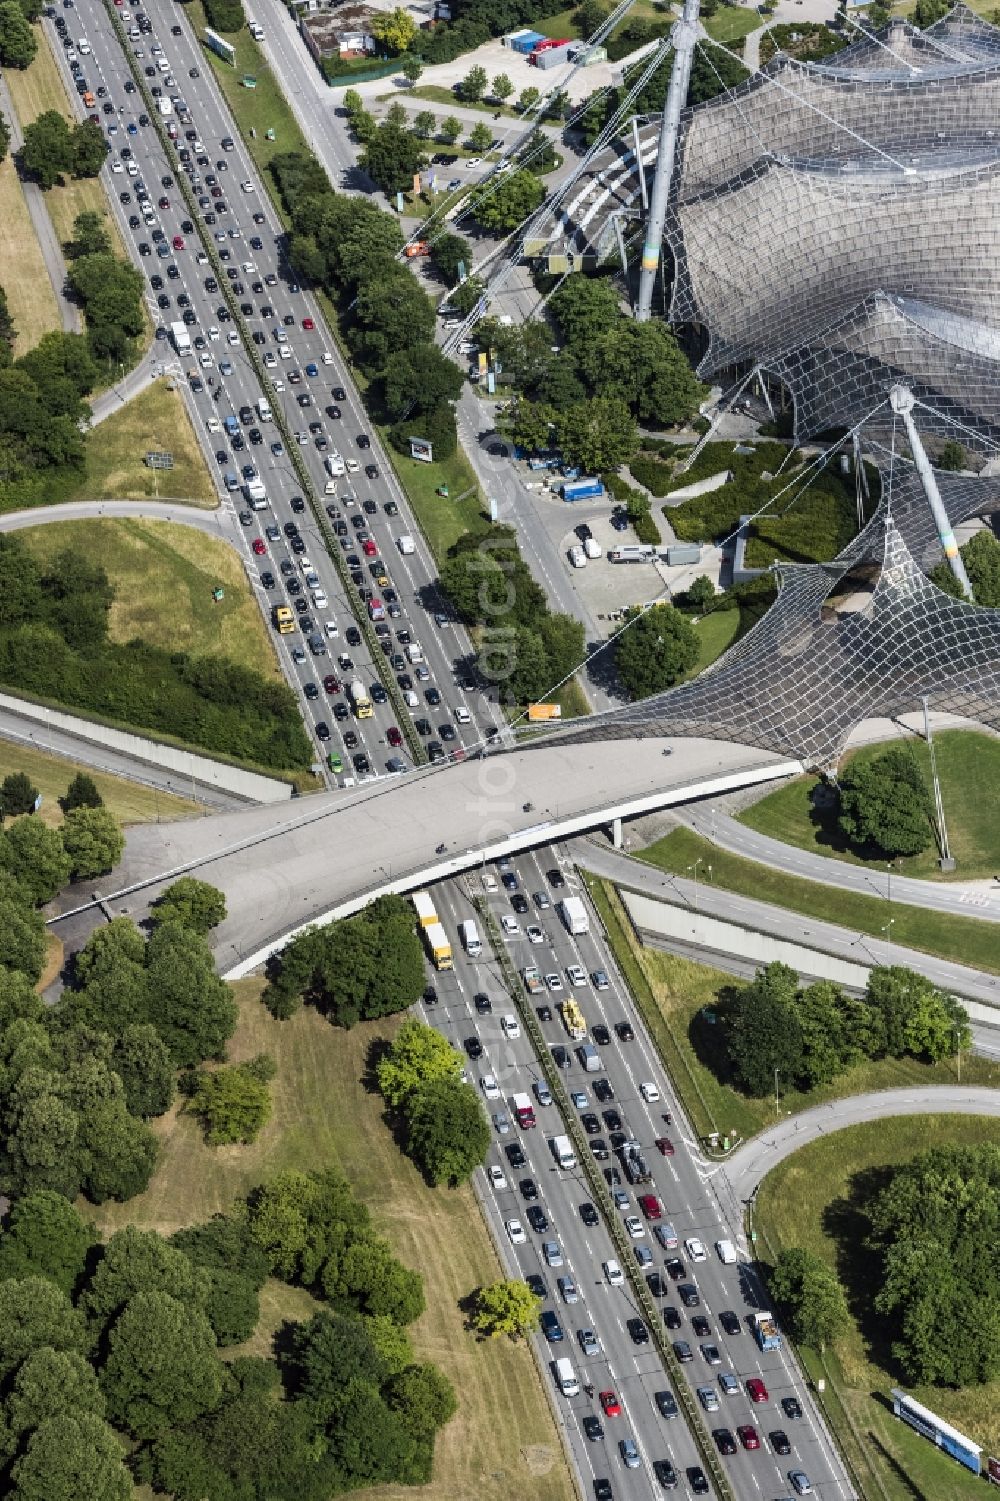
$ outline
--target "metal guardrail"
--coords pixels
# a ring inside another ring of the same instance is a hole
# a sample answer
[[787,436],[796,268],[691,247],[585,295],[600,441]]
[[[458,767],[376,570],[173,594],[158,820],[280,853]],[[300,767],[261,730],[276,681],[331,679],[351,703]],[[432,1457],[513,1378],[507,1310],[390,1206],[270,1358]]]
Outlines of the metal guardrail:
[[[325,548],[335,567],[349,605],[369,647],[375,672],[385,688],[406,738],[415,764],[426,764],[427,756],[394,677],[386,681],[382,670],[383,652],[366,611],[354,607],[354,588],[341,550],[327,518],[322,500],[302,461],[284,414],[276,400],[272,409],[273,419],[283,438],[290,461],[312,512]],[[235,325],[239,329],[244,351],[265,394],[271,389],[270,380],[253,340],[212,239],[206,235],[195,195],[179,163],[175,163],[176,179],[201,245],[207,255]],[[104,6],[151,120],[155,127],[168,161],[174,161],[176,146],[167,133],[164,121],[144,75],[131,54],[123,22],[111,0],[104,0]]]
[[577,1151],[579,1161],[594,1200],[599,1205],[617,1254],[668,1374],[672,1379],[678,1400],[704,1466],[721,1501],[736,1501],[735,1493],[715,1451],[703,1423],[699,1407],[664,1330],[662,1317],[634,1260],[632,1244],[615,1209],[610,1188],[596,1162],[538,1022],[488,904],[482,896],[470,891],[470,899],[483,923],[510,994],[534,1046],[542,1070],[560,1110],[567,1131]]

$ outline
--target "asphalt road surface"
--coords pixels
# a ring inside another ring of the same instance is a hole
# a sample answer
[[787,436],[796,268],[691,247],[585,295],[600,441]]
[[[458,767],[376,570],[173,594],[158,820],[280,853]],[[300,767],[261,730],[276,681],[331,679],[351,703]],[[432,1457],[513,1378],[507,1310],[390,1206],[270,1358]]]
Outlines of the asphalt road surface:
[[[591,1028],[630,1019],[636,1039],[623,1043],[611,1029],[609,1043],[599,1048],[602,1070],[586,1074],[575,1056],[564,1078],[569,1089],[586,1091],[588,1112],[598,1115],[599,1139],[610,1145],[603,1109],[618,1110],[624,1130],[639,1139],[655,1180],[646,1187],[657,1195],[681,1245],[668,1252],[658,1243],[623,1175],[621,1213],[637,1215],[644,1228],[633,1247],[648,1250],[669,1291],[656,1303],[681,1321],[671,1338],[688,1340],[694,1357],[685,1367],[693,1387],[710,1386],[719,1397],[719,1412],[702,1414],[709,1429],[753,1424],[762,1447],[723,1460],[738,1497],[767,1501],[789,1492],[788,1468],[804,1468],[823,1501],[852,1495],[841,1464],[787,1351],[760,1351],[745,1322],[762,1305],[742,1234],[741,1207],[700,1153],[614,963],[598,937],[592,914],[589,934],[570,937],[555,913],[554,902],[571,890],[581,895],[573,867],[552,848],[517,857],[512,865],[531,910],[517,917],[503,888],[489,898],[496,917],[515,918],[522,930],[506,939],[515,968],[536,962],[543,972],[558,976],[563,990],[532,998],[552,1009],[542,1028],[549,1044],[571,1046],[556,1007],[567,994],[575,995]],[[535,1105],[538,1129],[521,1132],[514,1122],[508,1099],[515,1090],[531,1092],[541,1073],[527,1037],[507,1038],[499,1021],[512,1008],[489,947],[478,961],[468,959],[458,942],[458,923],[476,915],[466,893],[481,889],[478,872],[431,890],[456,954],[455,971],[434,977],[439,1001],[424,1012],[465,1053],[474,1038],[484,1051],[466,1064],[472,1084],[492,1073],[502,1098],[483,1102],[489,1116],[502,1112],[509,1129],[495,1133],[485,1172],[476,1175],[489,1222],[508,1266],[543,1278],[547,1294],[543,1309],[556,1312],[565,1337],[557,1344],[535,1340],[544,1380],[552,1383],[549,1361],[566,1354],[596,1397],[552,1395],[588,1496],[597,1477],[610,1478],[615,1498],[660,1495],[652,1462],[669,1457],[679,1475],[678,1495],[691,1495],[685,1471],[699,1459],[682,1417],[661,1418],[653,1394],[672,1387],[652,1344],[635,1346],[626,1321],[637,1316],[631,1291],[609,1285],[601,1266],[615,1252],[603,1224],[587,1227],[579,1208],[592,1197],[581,1171],[556,1168],[548,1141],[562,1129],[554,1106]],[[679,1255],[702,1298],[698,1309],[684,1309],[663,1268],[666,1258]],[[587,1439],[583,1419],[601,1416],[600,1391],[612,1390],[623,1405],[621,1416],[603,1417],[604,1439]],[[572,964],[608,975],[607,990],[570,986],[565,970]],[[634,1436],[642,1459],[639,1469],[625,1469],[617,1444],[624,1436]],[[713,1247],[719,1238],[730,1238],[739,1249],[739,1265],[723,1267]],[[582,1352],[578,1331],[590,1327],[602,1349],[589,1360]],[[769,1401],[753,1403],[745,1387],[751,1376],[764,1379]],[[778,1456],[766,1435],[777,1429],[787,1433],[792,1453]],[[694,1265],[683,1243],[692,1236],[702,1240],[708,1259]],[[538,1233],[529,1226],[527,1211],[541,1205],[550,1227]],[[718,1320],[724,1310],[738,1315],[740,1334],[727,1336]],[[787,1419],[778,1402],[796,1395],[805,1416]],[[557,1240],[564,1264],[548,1266],[541,1245]],[[512,1245],[506,1224],[518,1218],[527,1236],[524,1245]],[[567,1304],[556,1278],[569,1274],[579,1301]],[[723,1395],[718,1376],[732,1372],[740,1388],[734,1396]],[[602,1104],[593,1091],[599,1078],[611,1086],[615,1098]],[[491,997],[492,1013],[479,1014],[472,1000],[478,992]],[[512,1166],[507,1153],[517,1142],[528,1159],[523,1167]],[[700,1345],[717,1345],[721,1364],[708,1364]],[[698,1337],[690,1319],[707,1317],[710,1333]],[[660,1099],[647,1103],[639,1085],[653,1082]],[[666,1134],[674,1155],[661,1155],[653,1143]],[[525,1199],[522,1179],[532,1179],[539,1198]],[[543,930],[540,943],[526,937],[529,923]],[[555,870],[567,886],[554,888],[547,872]],[[504,1181],[490,1181],[490,1168],[500,1168]],[[539,910],[536,891],[554,905]],[[612,1154],[601,1167],[619,1166]]]
[[[357,445],[370,426],[346,368],[311,296],[298,289],[285,262],[282,230],[182,10],[157,0],[147,8],[153,31],[128,40],[140,70],[154,69],[148,84],[187,102],[191,119],[180,126],[177,149],[166,152],[153,125],[138,124],[145,107],[141,94],[125,90],[133,75],[101,0],[81,0],[72,13],[71,35],[88,39],[93,50],[83,61],[89,86],[107,91],[97,104],[112,149],[104,175],[130,253],[150,281],[148,300],[154,321],[164,327],[191,311],[190,337],[204,344],[179,358],[167,339],[157,340],[161,357],[185,384],[195,427],[219,479],[251,463],[264,481],[270,506],[250,512],[239,490],[223,502],[246,515],[243,546],[266,613],[275,602],[309,600],[303,581],[302,557],[311,562],[328,603],[309,611],[322,634],[325,620],[335,619],[338,634],[325,637],[324,655],[312,656],[299,633],[276,638],[284,673],[301,693],[306,724],[327,726],[332,738],[316,737],[317,758],[338,750],[349,774],[353,755],[365,755],[370,770],[357,776],[383,776],[394,752],[408,762],[406,747],[394,748],[389,732],[397,717],[390,703],[376,703],[374,717],[354,724],[348,716],[343,688],[355,676],[378,695],[379,671],[403,673],[397,632],[404,630],[424,648],[426,679],[411,678],[419,703],[412,711],[447,750],[474,745],[494,719],[494,708],[474,687],[465,666],[470,647],[465,633],[447,619],[435,586],[436,569],[374,434],[369,449]],[[323,504],[336,508],[344,554],[357,559],[358,585],[377,590],[398,613],[386,623],[386,640],[398,661],[374,664],[364,646],[346,640],[355,610],[363,607],[353,588],[347,598],[309,509],[298,500],[299,482],[273,424],[260,421],[254,408],[261,397],[281,406],[292,430],[302,434],[300,453],[321,497],[327,478],[323,460],[335,447],[358,472],[347,474]],[[260,350],[273,388],[263,392],[201,250],[199,235],[213,237]],[[202,214],[192,229],[175,179],[189,165]],[[294,521],[307,547],[303,555],[293,554],[283,529]],[[229,415],[238,421],[236,441],[208,428]],[[404,558],[395,544],[401,534],[413,536],[417,550]],[[145,224],[136,192],[144,182],[152,218]],[[65,54],[49,20],[45,23],[61,61]],[[374,542],[375,557],[363,553],[364,537]],[[297,592],[288,597],[283,564]],[[367,463],[377,465],[377,479],[364,476]],[[271,573],[275,587],[264,588],[263,574]]]

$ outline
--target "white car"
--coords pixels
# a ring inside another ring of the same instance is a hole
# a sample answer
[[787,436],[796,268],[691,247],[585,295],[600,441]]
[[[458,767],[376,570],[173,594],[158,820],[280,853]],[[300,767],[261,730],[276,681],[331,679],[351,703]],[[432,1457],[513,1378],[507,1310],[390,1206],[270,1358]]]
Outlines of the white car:
[[218,341],[220,338],[220,330],[217,326],[213,325],[208,328],[208,338],[212,341]]
[[579,987],[587,984],[587,975],[583,967],[578,964],[574,964],[567,967],[566,972],[567,979],[572,987]]
[[498,884],[495,876],[489,872],[484,872],[481,876],[481,883],[484,890],[488,893],[495,893],[498,889]]
[[290,345],[286,343],[279,346],[279,358],[283,360],[294,358],[294,353]]
[[119,161],[112,162],[111,170],[113,174],[122,174],[124,171],[124,165]]
[[469,169],[473,169],[479,167],[481,164],[481,158],[476,157],[465,160],[464,166]]
[[492,1187],[498,1191],[505,1191],[508,1187],[508,1182],[504,1173],[498,1165],[493,1165],[488,1168],[488,1178]]
[[660,1101],[660,1094],[656,1085],[650,1081],[642,1081],[639,1086],[642,1097],[646,1103],[653,1103]]
[[254,184],[248,180],[241,183],[241,191],[245,194],[249,194],[254,192]]
[[263,357],[263,361],[266,367],[272,369],[276,367],[277,361],[273,352],[267,350]]
[[232,346],[238,345],[240,341],[239,335],[236,330],[230,329],[227,333],[227,342]]
[[514,1014],[506,1014],[501,1017],[501,1028],[508,1041],[521,1037],[521,1030],[519,1022]]
[[526,936],[531,944],[542,944],[545,940],[544,932],[541,927],[535,925],[531,925],[526,928]]
[[521,931],[519,922],[513,917],[507,914],[501,915],[501,926],[505,936],[512,936],[519,935]]
[[208,351],[203,351],[199,357],[199,362],[202,368],[209,368],[213,363],[212,358]]
[[689,1257],[693,1263],[701,1263],[707,1261],[707,1253],[704,1244],[696,1236],[685,1239],[684,1245]]
[[603,1270],[605,1278],[608,1284],[615,1287],[624,1285],[624,1275],[621,1267],[617,1260],[613,1259],[609,1259],[603,1263]]
[[501,1092],[494,1077],[491,1073],[480,1077],[480,1086],[485,1097],[489,1101],[495,1101],[501,1098]]
[[333,362],[333,355],[327,351],[324,351],[321,357],[321,362],[325,365],[331,365]]
[[336,638],[339,634],[339,628],[335,619],[329,619],[324,622],[324,629],[325,633],[328,638]]
[[512,1218],[506,1221],[506,1230],[512,1245],[522,1245],[526,1243],[527,1238],[522,1224],[517,1218]]
[[462,724],[467,724],[471,722],[471,715],[469,710],[462,706],[457,706],[454,711],[454,717],[457,723]]
[[544,976],[545,984],[550,992],[561,992],[564,988],[560,977],[557,973],[553,972]]
[[347,473],[355,474],[360,472],[360,464],[357,459],[348,457],[346,460]]
[[645,1226],[640,1218],[633,1215],[629,1215],[624,1217],[623,1223],[627,1232],[632,1239],[639,1239],[645,1236],[646,1232]]

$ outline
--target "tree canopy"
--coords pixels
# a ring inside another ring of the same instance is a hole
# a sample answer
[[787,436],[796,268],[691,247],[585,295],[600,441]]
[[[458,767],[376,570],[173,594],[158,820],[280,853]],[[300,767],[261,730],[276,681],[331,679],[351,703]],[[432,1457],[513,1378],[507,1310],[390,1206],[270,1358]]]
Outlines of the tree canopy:
[[924,777],[912,751],[902,746],[894,746],[871,760],[853,759],[841,775],[839,785],[839,826],[856,848],[891,857],[921,853],[930,844],[933,830],[930,820],[930,796]]
[[697,637],[689,621],[671,605],[655,605],[640,614],[619,637],[615,650],[615,666],[621,681],[632,698],[643,698],[669,687],[694,666],[698,655]]

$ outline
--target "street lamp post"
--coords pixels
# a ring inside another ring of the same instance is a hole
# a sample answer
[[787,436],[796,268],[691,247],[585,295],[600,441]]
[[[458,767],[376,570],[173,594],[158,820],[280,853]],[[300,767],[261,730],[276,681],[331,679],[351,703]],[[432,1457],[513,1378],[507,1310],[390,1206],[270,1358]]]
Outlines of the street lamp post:
[[780,1116],[779,1078],[779,1068],[775,1065],[774,1072],[775,1096],[775,1101],[776,1119]]
[[693,872],[694,894],[693,905],[697,907],[697,896],[698,868],[702,862],[702,857],[697,857],[693,864],[686,866],[686,872]]
[[891,929],[895,920],[890,918],[886,924],[882,926],[881,931],[885,937],[886,947],[886,960],[887,966],[891,961]]

